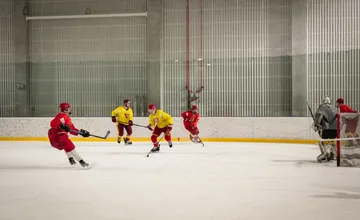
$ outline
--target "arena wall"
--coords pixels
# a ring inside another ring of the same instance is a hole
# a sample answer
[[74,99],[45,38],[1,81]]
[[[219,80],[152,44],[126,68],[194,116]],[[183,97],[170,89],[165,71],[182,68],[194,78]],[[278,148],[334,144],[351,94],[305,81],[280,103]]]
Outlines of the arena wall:
[[[316,143],[318,138],[317,134],[311,129],[312,118],[304,117],[232,117],[230,118],[220,117],[210,118],[202,118],[199,122],[200,135],[203,141],[226,142],[267,142],[290,143]],[[47,141],[47,133],[51,118],[0,118],[0,141]],[[111,133],[106,141],[115,142],[117,133],[115,125],[109,118],[99,117],[93,118],[75,117],[71,119],[78,129],[82,128],[87,130],[91,133],[103,136],[110,129]],[[183,127],[182,122],[182,118],[174,118],[174,127],[172,133],[173,141],[189,141],[188,133]],[[133,126],[134,131],[132,141],[150,141],[151,131],[145,128]],[[134,123],[141,125],[147,125],[148,118],[144,117],[134,118]],[[71,137],[75,141],[104,141],[97,138],[93,138]]]

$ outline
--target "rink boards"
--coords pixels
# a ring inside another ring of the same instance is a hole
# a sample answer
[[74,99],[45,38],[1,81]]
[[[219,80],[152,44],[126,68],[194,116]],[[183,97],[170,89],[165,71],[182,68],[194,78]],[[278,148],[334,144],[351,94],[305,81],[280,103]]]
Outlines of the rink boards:
[[[286,143],[317,143],[318,136],[311,128],[312,118],[304,117],[258,117],[254,118],[248,117],[202,117],[199,122],[200,136],[203,141],[222,142],[263,142]],[[47,132],[49,128],[49,124],[52,118],[42,118],[0,118],[0,141],[47,141]],[[91,133],[99,135],[105,135],[106,131],[112,131],[107,139],[103,140],[96,138],[71,137],[75,141],[115,141],[117,136],[117,130],[115,124],[111,122],[111,117],[73,117],[72,120],[76,127],[88,130]],[[188,132],[183,128],[182,118],[178,117],[174,117],[174,124],[172,132],[172,139],[175,141],[189,141],[188,136]],[[150,141],[151,131],[145,128],[133,126],[133,130],[132,141]],[[135,124],[144,125],[148,124],[148,117],[138,117],[133,120]]]

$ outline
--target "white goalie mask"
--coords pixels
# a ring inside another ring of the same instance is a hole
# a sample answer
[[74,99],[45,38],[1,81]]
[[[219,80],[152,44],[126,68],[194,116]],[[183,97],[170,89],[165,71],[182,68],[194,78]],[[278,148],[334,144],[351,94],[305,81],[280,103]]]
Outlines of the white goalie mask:
[[331,103],[331,99],[327,96],[326,95],[323,99],[323,104],[330,104]]

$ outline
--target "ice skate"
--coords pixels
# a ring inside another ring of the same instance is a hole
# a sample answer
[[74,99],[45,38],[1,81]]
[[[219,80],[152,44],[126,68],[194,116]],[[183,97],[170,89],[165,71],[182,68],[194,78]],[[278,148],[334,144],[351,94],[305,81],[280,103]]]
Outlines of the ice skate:
[[129,138],[124,138],[124,141],[125,145],[131,145],[132,143]]
[[155,153],[160,151],[160,145],[156,146],[158,147],[153,147],[151,151],[151,152]]
[[194,143],[196,143],[194,137],[190,134],[189,136],[190,140]]
[[117,143],[119,143],[120,145],[121,141],[121,137],[118,137],[117,139]]
[[197,143],[201,143],[201,141],[199,137],[197,137],[193,140]]
[[76,163],[76,162],[73,157],[70,157],[69,160],[70,165],[75,165]]
[[80,160],[79,163],[80,163],[82,167],[86,168],[89,167],[89,164],[84,161],[85,160]]
[[173,145],[171,141],[169,141],[168,144],[171,149]]

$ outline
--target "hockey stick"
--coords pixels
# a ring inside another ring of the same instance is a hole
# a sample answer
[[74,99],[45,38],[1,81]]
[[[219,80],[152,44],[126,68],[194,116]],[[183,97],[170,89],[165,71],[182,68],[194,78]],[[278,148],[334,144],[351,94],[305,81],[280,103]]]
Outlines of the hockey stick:
[[103,140],[107,139],[108,135],[109,137],[110,131],[107,131],[104,137],[99,136],[90,134],[90,136],[95,137],[102,139],[105,139]]
[[[144,127],[142,128],[147,128],[147,126],[136,124],[132,124],[133,126]],[[116,122],[121,123],[119,121]]]
[[[156,145],[159,144],[159,143],[165,135],[163,135],[156,143]],[[152,152],[152,150],[153,148],[148,152],[147,157],[149,157],[149,156]]]
[[[110,131],[107,131],[104,137],[96,135],[90,134],[90,136],[102,139],[105,139],[103,140],[107,139],[108,135],[109,137]],[[79,134],[81,132],[74,130],[70,130],[71,132]]]
[[148,127],[143,125],[133,124],[135,126],[139,127],[148,128]]

